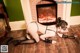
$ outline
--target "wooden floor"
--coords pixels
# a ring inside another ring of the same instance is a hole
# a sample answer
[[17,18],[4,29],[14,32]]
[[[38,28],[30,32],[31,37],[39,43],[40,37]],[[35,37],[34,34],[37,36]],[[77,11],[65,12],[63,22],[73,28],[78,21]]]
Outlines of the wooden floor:
[[45,43],[41,41],[39,43],[31,44],[25,44],[16,46],[10,45],[9,46],[9,53],[80,53],[80,45],[75,42],[75,40],[65,39],[59,39],[59,41],[55,44]]
[[[80,53],[80,43],[76,43],[78,42],[74,39],[69,39],[59,38],[58,36],[57,41],[58,42],[54,44],[48,43],[46,43],[42,41],[38,42],[40,43],[28,44],[24,44],[16,46],[15,46],[12,44],[9,45],[9,52],[7,53]],[[13,31],[11,34],[14,38],[19,37],[26,34],[23,33],[25,33],[25,29],[24,31]],[[77,28],[74,26],[70,28],[70,32],[73,32],[77,34],[77,36],[78,34],[80,38],[80,26],[77,27]],[[80,41],[80,39],[77,40]]]

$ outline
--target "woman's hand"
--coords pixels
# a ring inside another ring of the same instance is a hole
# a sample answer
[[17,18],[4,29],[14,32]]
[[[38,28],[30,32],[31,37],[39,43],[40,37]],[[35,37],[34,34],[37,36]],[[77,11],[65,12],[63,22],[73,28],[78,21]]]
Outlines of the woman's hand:
[[62,34],[64,33],[60,31],[59,31],[56,32]]

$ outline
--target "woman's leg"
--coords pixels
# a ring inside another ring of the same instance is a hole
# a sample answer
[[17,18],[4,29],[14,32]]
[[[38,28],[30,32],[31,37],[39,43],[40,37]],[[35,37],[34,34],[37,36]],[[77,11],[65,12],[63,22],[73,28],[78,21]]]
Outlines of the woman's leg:
[[39,36],[37,32],[37,28],[38,30],[37,25],[34,21],[33,23],[29,23],[27,26],[27,30],[36,42],[39,42]]
[[54,37],[56,34],[56,26],[54,25],[50,25],[52,26],[47,26],[47,28],[45,31],[47,32],[39,37],[43,40],[45,40],[45,38],[52,37]]
[[47,29],[46,34],[41,35],[40,38],[43,40],[45,40],[45,38],[53,37],[57,34],[53,31],[48,31]]
[[[16,46],[20,44],[28,44],[32,43],[39,42],[39,36],[37,32],[37,26],[35,22],[33,23],[29,23],[27,26],[26,34],[28,31],[29,35],[27,33],[26,36],[17,38],[16,38],[11,42],[14,42],[15,47]],[[30,36],[34,39],[28,39],[27,36]]]

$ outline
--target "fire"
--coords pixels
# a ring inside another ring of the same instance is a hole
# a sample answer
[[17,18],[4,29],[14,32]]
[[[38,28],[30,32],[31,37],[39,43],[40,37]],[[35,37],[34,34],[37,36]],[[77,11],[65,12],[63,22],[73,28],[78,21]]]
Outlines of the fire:
[[45,22],[51,22],[56,21],[56,17],[54,16],[49,15],[51,16],[44,16],[43,14],[39,16],[39,22],[42,22],[40,23]]

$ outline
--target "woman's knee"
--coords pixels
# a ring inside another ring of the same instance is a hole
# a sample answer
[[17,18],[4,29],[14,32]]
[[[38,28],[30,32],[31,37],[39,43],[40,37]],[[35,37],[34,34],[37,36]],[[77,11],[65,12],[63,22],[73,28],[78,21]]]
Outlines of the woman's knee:
[[40,40],[41,39],[36,39],[34,40],[38,43]]
[[46,36],[45,38],[45,35],[41,35],[40,38],[40,39],[45,40]]

